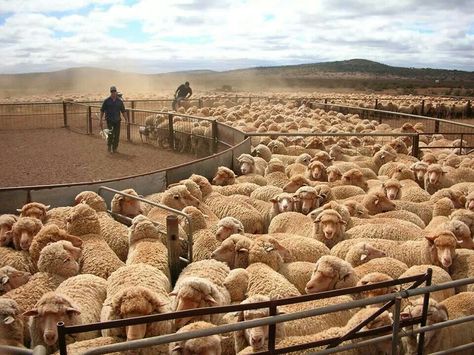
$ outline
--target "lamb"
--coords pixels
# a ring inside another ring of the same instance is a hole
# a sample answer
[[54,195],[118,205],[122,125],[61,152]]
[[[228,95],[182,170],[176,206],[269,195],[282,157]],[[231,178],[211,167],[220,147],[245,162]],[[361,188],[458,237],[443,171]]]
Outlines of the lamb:
[[24,327],[23,318],[17,303],[12,299],[2,297],[0,300],[0,345],[14,346],[15,347],[24,348]]
[[28,272],[16,270],[16,269],[10,266],[5,266],[0,268],[0,296],[7,292],[8,292],[23,285],[28,282],[32,275]]
[[7,238],[7,232],[9,232],[12,228],[13,224],[18,220],[18,216],[11,214],[2,214],[4,215],[0,215],[0,246],[2,247],[13,246],[12,241],[10,234]]
[[[127,217],[133,218],[139,214],[143,214],[143,209],[141,205],[140,201],[137,200],[130,197],[119,194],[115,194],[112,199],[111,204],[111,212],[123,215]],[[127,189],[120,191],[122,192],[131,195],[135,196],[139,196],[134,189]]]
[[[107,297],[104,302],[101,314],[101,321],[104,321],[149,315],[157,313],[164,313],[171,312],[169,292],[170,292],[170,284],[168,278],[160,271],[150,265],[142,264],[134,264],[121,267],[111,274],[107,281]],[[156,322],[102,330],[102,337],[115,336],[124,337],[128,340],[134,340],[146,337],[168,334],[172,331],[172,320]],[[159,346],[158,348],[164,350],[166,346]]]
[[[452,326],[439,329],[425,333],[424,344],[423,348],[425,353],[431,353],[451,349],[464,344],[474,341],[474,327],[466,327],[465,324],[457,324]],[[429,303],[427,324],[435,324],[441,322],[447,321],[452,309],[446,307],[451,305],[451,303],[437,303],[434,299],[430,299]],[[423,305],[423,298],[418,298],[412,305],[406,306],[401,314],[401,319],[407,319],[421,316]],[[417,353],[418,343],[419,337],[416,335],[407,337],[403,337],[402,341],[404,352],[410,355]],[[453,312],[455,315],[459,307],[456,303]],[[463,315],[472,315],[472,311],[471,313]]]
[[42,222],[38,219],[31,217],[20,217],[13,225],[11,231],[7,232],[7,234],[11,233],[14,246],[16,250],[21,250],[28,251],[31,244],[33,238],[39,231],[43,226]]
[[[99,322],[101,309],[106,296],[106,281],[94,275],[79,275],[70,278],[62,282],[54,292],[48,292],[43,295],[33,308],[25,312],[23,316],[32,317],[29,324],[32,347],[39,345],[43,345],[51,352],[57,350],[57,344],[58,336],[56,323],[61,321],[68,325],[79,325]],[[100,335],[99,331],[81,333],[75,336],[75,340],[79,341],[96,338]]]
[[17,209],[18,212],[20,212],[20,217],[32,217],[37,219],[44,223],[45,222],[47,210],[50,208],[50,205],[45,205],[41,203],[35,202],[32,202],[25,204],[21,209]]
[[112,250],[100,235],[100,223],[96,212],[86,204],[82,203],[73,207],[67,221],[67,232],[75,236],[79,237],[82,241],[81,272],[95,275],[107,279],[113,271],[124,265],[124,264]]
[[[173,355],[184,354],[212,354],[219,355],[222,353],[221,338],[222,337],[218,334],[208,336],[190,339],[172,343],[169,344],[169,354]],[[215,325],[205,322],[199,321],[187,325],[178,330],[176,334],[184,333],[190,331],[194,331],[202,329],[207,329],[215,327]]]
[[76,196],[75,199],[76,204],[81,203],[85,203],[96,211],[100,225],[101,235],[110,247],[117,255],[119,259],[125,262],[128,254],[128,231],[126,226],[114,220],[108,213],[106,204],[104,199],[96,193],[92,191],[83,191]]
[[[173,298],[173,310],[180,311],[188,309],[212,306],[221,306],[230,304],[230,296],[228,291],[224,284],[224,282],[230,271],[227,265],[221,262],[212,259],[194,262],[183,269],[177,281],[173,290],[170,294]],[[221,318],[220,314],[198,317],[187,317],[174,320],[176,327],[180,328],[192,321],[202,320],[210,322],[214,324],[218,324]]]
[[365,242],[361,242],[351,246],[348,251],[345,257],[345,261],[349,262],[354,268],[360,265],[364,264],[373,259],[385,257],[387,255],[383,251],[378,249],[374,247],[369,243]]
[[240,165],[240,169],[243,175],[251,174],[254,173],[259,175],[264,176],[265,169],[268,163],[263,159],[258,157],[253,157],[249,154],[241,154],[237,160]]
[[354,270],[350,264],[343,260],[331,255],[327,255],[321,257],[315,264],[313,273],[311,279],[307,284],[305,289],[307,293],[316,293],[335,289],[351,287],[355,286],[357,284],[358,280]]
[[170,279],[170,272],[168,264],[168,250],[162,241],[166,231],[164,227],[160,229],[156,226],[150,220],[143,216],[139,215],[133,219],[129,232],[129,239],[130,247],[128,256],[126,260],[126,265],[142,263],[150,265],[163,272]]

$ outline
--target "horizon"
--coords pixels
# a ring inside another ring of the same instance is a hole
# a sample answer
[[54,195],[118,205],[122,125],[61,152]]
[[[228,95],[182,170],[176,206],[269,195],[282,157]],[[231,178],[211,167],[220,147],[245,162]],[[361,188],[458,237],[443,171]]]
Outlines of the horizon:
[[473,2],[466,0],[451,2],[435,0],[425,5],[413,0],[388,0],[382,3],[372,0],[299,0],[295,2],[260,0],[162,0],[158,3],[151,0],[71,0],[66,2],[59,0],[0,0],[0,48],[4,57],[0,67],[0,74],[20,74],[50,72],[80,67],[89,67],[145,74],[161,74],[197,70],[224,71],[265,67],[321,63],[361,58],[396,67],[474,71],[474,13],[468,10]]

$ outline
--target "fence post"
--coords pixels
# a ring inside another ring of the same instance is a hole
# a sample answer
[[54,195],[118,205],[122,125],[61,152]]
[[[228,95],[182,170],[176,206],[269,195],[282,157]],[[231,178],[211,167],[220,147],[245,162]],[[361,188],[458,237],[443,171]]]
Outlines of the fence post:
[[60,355],[66,355],[67,353],[66,340],[65,338],[66,336],[64,323],[62,322],[58,322],[57,324],[58,340],[58,344]]
[[398,355],[399,330],[400,316],[401,306],[401,302],[402,298],[398,296],[395,300],[395,311],[393,317],[393,322],[392,343],[392,354],[394,355]]
[[167,235],[167,239],[168,255],[170,272],[171,280],[172,285],[174,285],[179,275],[180,271],[180,261],[179,256],[180,246],[178,226],[178,219],[176,215],[169,215],[166,217]]
[[212,122],[212,154],[216,154],[218,150],[218,138],[217,121],[214,119]]
[[198,103],[198,108],[202,108],[203,107],[202,104],[202,100],[203,99],[199,98]]
[[[277,324],[271,324],[269,325],[268,344],[268,350],[270,354],[274,354],[275,348],[276,332],[276,328]],[[269,316],[272,317],[277,315],[277,307],[273,304],[272,300],[271,303],[269,307]]]
[[127,140],[130,141],[131,141],[131,132],[130,115],[130,110],[127,110],[127,115],[126,126],[126,130]]
[[324,100],[325,105],[326,104],[328,103],[328,99],[326,97]]
[[435,122],[435,133],[439,133],[439,130],[440,122],[441,121],[437,120]]
[[412,156],[419,158],[419,133],[412,137]]
[[169,122],[169,144],[170,148],[174,150],[174,142],[173,125],[173,114],[169,114],[168,116]]
[[378,100],[376,97],[375,102],[375,104],[374,109],[377,110],[378,108]]
[[471,100],[468,100],[466,110],[466,115],[467,117],[471,117],[472,115],[472,111]]
[[67,103],[64,101],[62,102],[63,106],[63,117],[64,127],[68,127],[67,112]]
[[[429,292],[424,295],[424,300],[422,314],[422,318],[420,322],[420,327],[424,327],[426,325],[429,302],[430,294]],[[425,333],[423,332],[419,333],[417,354],[419,355],[423,355]],[[426,275],[426,281],[425,283],[426,287],[431,286],[432,276],[432,269],[428,267]]]
[[461,138],[459,150],[459,155],[462,155],[463,153],[463,139],[464,135],[465,134],[461,133]]
[[136,106],[135,104],[135,100],[132,100],[131,103],[131,116],[129,116],[131,120],[132,123],[135,123],[135,112],[134,110]]
[[88,106],[87,118],[88,134],[92,135],[92,110],[91,106]]
[[425,105],[425,100],[423,99],[421,103],[421,110],[420,115],[424,116],[422,115],[424,115]]

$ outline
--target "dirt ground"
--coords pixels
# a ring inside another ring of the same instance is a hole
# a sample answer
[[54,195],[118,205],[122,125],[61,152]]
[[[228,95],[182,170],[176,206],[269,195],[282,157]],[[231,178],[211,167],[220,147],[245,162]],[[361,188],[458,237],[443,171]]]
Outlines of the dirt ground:
[[101,138],[75,133],[63,128],[61,129],[47,129],[14,131],[10,130],[0,131],[0,160],[1,164],[0,177],[0,187],[41,185],[93,181],[97,181],[148,172],[184,163],[195,159],[189,154],[178,154],[171,151],[160,150],[150,146],[129,143],[121,139],[116,155],[108,153],[105,141]]

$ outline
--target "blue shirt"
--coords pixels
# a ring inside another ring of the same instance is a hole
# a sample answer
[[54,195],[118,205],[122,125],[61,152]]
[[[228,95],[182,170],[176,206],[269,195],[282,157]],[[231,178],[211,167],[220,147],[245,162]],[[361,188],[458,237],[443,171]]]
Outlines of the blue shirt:
[[101,112],[104,112],[107,121],[113,123],[117,123],[121,121],[120,112],[125,113],[125,108],[122,100],[117,97],[114,102],[113,98],[111,97],[106,98],[103,103],[101,108]]

